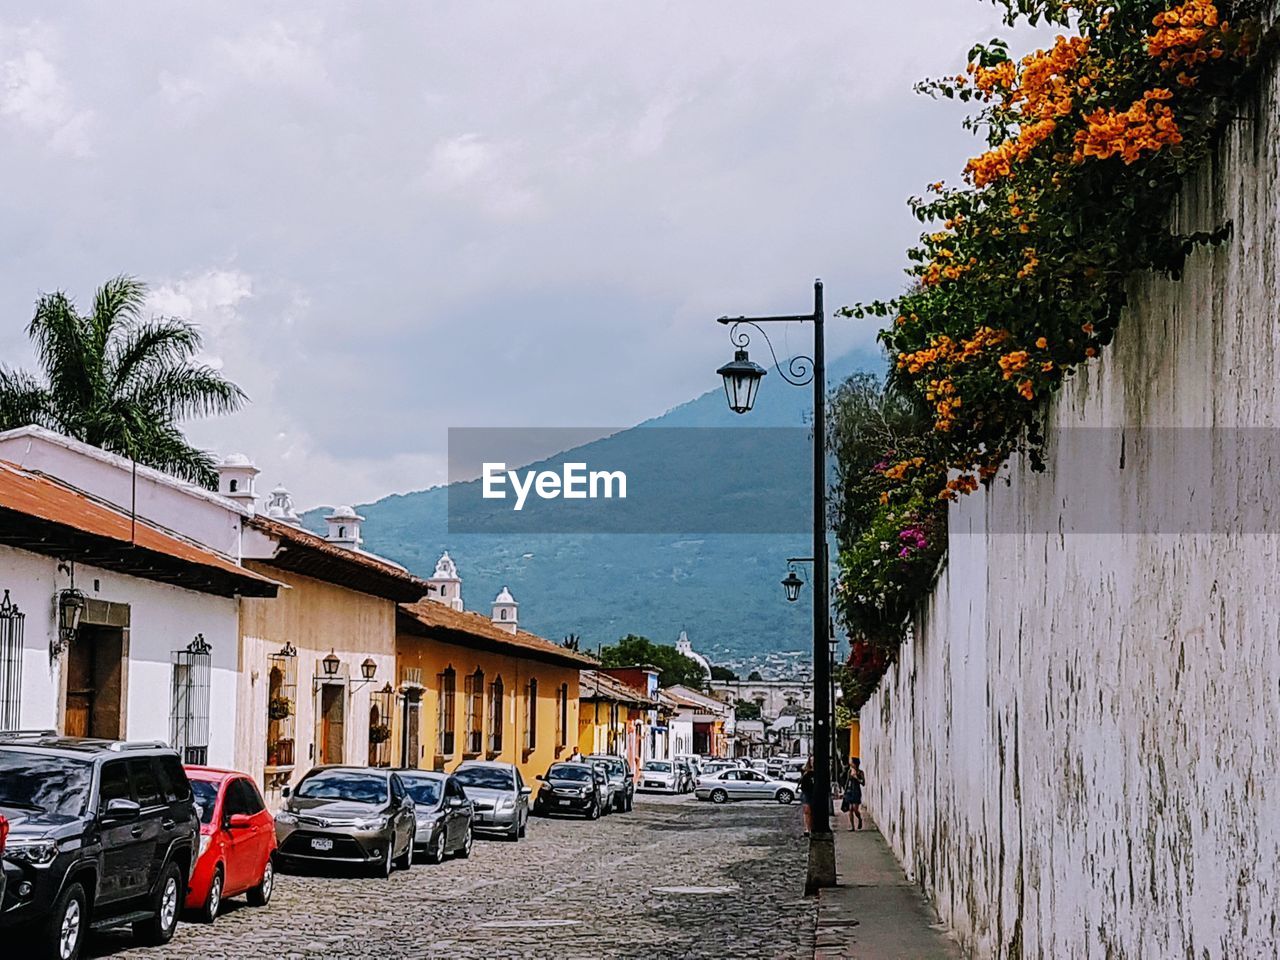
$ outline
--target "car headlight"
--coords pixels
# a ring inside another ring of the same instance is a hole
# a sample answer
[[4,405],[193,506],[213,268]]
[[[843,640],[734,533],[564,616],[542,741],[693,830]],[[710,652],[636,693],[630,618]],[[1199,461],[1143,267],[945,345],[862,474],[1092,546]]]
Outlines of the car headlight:
[[433,824],[439,817],[439,813],[428,811],[421,811],[416,813],[416,822],[420,825],[426,825]]
[[283,809],[274,816],[277,823],[287,825],[292,825],[297,823],[298,819],[296,815],[287,809]]
[[56,858],[59,848],[58,841],[51,839],[38,839],[16,838],[10,837],[4,851],[4,857],[15,862],[26,863],[40,867],[49,865]]
[[497,802],[495,806],[495,810],[505,810],[514,809],[515,803],[514,799],[511,797],[502,797]]
[[389,817],[382,815],[362,819],[357,819],[354,823],[355,828],[361,830],[380,830],[385,828],[389,822]]
[[211,834],[201,834],[199,840],[199,848],[198,859],[204,855],[208,849],[210,845],[212,837]]

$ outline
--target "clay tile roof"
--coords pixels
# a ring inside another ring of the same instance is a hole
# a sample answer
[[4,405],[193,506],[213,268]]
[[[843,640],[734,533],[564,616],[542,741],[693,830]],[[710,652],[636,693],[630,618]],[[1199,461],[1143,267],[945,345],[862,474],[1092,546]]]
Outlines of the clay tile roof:
[[495,625],[489,617],[473,612],[457,611],[435,600],[422,600],[416,603],[401,605],[398,623],[401,632],[463,646],[485,649],[516,656],[523,655],[548,662],[574,667],[595,666],[597,662],[591,657],[525,631],[509,632]]
[[275,597],[280,584],[244,568],[228,557],[154,526],[139,518],[135,521],[127,515],[42,474],[27,471],[7,461],[0,461],[0,543],[21,549],[69,559],[115,571],[207,593],[229,596]]
[[260,531],[278,543],[275,555],[260,561],[291,571],[399,602],[416,601],[427,595],[432,585],[391,562],[367,553],[338,546],[307,530],[263,516],[257,515],[245,521],[247,525]]
[[642,692],[607,673],[595,670],[583,670],[580,674],[580,699],[614,702],[646,708],[658,707],[658,703],[650,698]]

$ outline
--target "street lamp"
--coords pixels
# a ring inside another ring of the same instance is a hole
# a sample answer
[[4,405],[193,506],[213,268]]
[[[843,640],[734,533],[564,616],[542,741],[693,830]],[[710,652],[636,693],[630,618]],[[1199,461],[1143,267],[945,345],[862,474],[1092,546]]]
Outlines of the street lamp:
[[331,647],[331,652],[322,661],[322,666],[324,674],[326,678],[332,678],[336,676],[340,665],[340,661]]
[[367,685],[373,682],[376,674],[377,664],[371,657],[367,657],[360,665],[361,670],[362,680],[354,682],[350,684],[352,691]]
[[787,558],[788,574],[781,582],[788,602],[797,602],[800,591],[806,581],[805,577],[797,576],[798,572],[803,572],[803,568],[797,565],[812,562],[812,558]]
[[[835,885],[834,842],[830,827],[832,706],[830,652],[828,646],[829,602],[829,573],[826,518],[826,397],[823,286],[820,280],[814,283],[814,305],[812,314],[758,317],[720,317],[718,322],[731,326],[730,339],[735,349],[734,360],[720,368],[730,409],[740,414],[751,410],[759,384],[766,371],[749,360],[746,350],[753,330],[763,338],[780,376],[790,384],[803,387],[812,384],[814,408],[813,435],[813,558],[815,563],[812,650],[814,666],[813,691],[815,734],[813,738],[814,784],[815,797],[806,892]],[[774,323],[812,323],[814,327],[813,357],[791,357],[784,370],[762,325]],[[782,581],[789,600],[798,598],[799,588],[786,580]]]

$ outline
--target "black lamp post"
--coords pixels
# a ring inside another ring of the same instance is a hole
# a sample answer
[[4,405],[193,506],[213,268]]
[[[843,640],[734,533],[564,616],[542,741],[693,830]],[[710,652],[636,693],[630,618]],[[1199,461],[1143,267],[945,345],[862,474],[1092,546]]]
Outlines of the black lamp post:
[[[815,562],[812,653],[814,665],[813,694],[815,731],[813,736],[814,786],[807,892],[835,885],[834,842],[830,827],[832,706],[829,637],[829,575],[826,518],[826,402],[823,286],[820,280],[814,283],[814,306],[811,314],[782,316],[719,318],[719,323],[731,325],[730,338],[736,349],[734,360],[719,369],[730,408],[739,415],[752,409],[760,381],[767,372],[748,358],[749,328],[761,334],[771,353],[777,373],[794,386],[813,386],[814,411],[813,434],[813,557]],[[796,322],[814,324],[814,349],[812,357],[791,357],[785,370],[779,362],[762,324]],[[799,598],[799,587],[790,585],[789,579],[782,581],[789,600]]]

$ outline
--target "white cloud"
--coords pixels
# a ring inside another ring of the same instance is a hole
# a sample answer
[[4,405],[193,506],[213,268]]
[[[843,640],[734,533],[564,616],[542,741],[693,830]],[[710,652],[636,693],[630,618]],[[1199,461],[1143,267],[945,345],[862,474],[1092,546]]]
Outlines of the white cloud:
[[47,144],[57,152],[83,157],[91,155],[89,129],[93,119],[90,111],[76,109],[64,78],[48,52],[34,45],[37,39],[29,30],[16,33],[20,48],[5,56],[0,65],[0,116],[11,118],[28,130],[44,137]]
[[278,20],[274,20],[219,42],[218,47],[228,63],[243,77],[255,83],[313,86],[326,82],[327,73],[323,58],[310,37],[303,36],[304,31],[314,33],[314,28],[306,30],[288,26]]
[[529,183],[521,162],[521,149],[513,144],[496,144],[475,133],[466,133],[436,142],[419,183],[426,192],[446,197],[463,198],[481,213],[495,220],[521,219],[538,215],[544,211],[543,200]]

